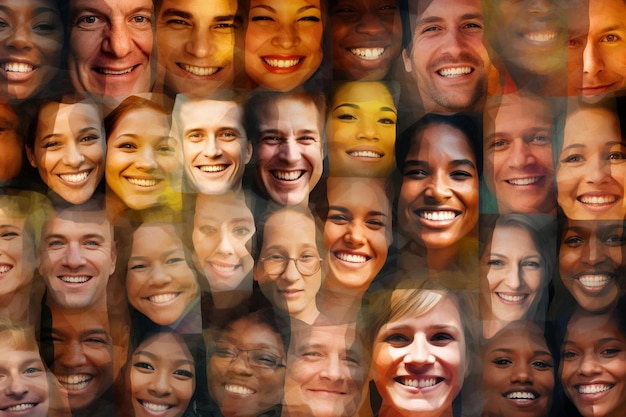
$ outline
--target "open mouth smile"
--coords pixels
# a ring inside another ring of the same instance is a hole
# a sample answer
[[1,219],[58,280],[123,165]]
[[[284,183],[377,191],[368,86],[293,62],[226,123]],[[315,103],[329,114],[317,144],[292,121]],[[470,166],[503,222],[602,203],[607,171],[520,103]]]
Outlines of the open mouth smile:
[[271,171],[272,175],[277,179],[283,181],[295,181],[299,179],[304,175],[306,171],[302,170],[288,171],[284,171],[274,170],[276,171]]
[[62,281],[66,283],[73,284],[80,284],[88,282],[92,277],[90,276],[67,276],[63,275],[65,276],[59,276],[58,278]]
[[379,48],[352,48],[348,49],[349,52],[361,59],[366,60],[376,60],[380,58],[383,54],[387,48],[377,47]]
[[169,302],[173,300],[179,296],[181,292],[171,292],[173,293],[169,293],[159,294],[147,297],[148,300],[153,303],[158,304],[164,304]]
[[537,177],[521,178],[505,180],[506,183],[517,186],[522,186],[533,185],[540,182],[544,177],[538,176]]
[[38,403],[23,403],[0,409],[3,411],[14,412],[25,411],[23,410],[31,409],[38,405]]
[[226,391],[236,394],[241,395],[251,395],[257,392],[245,386],[244,386],[232,384],[224,384],[223,386]]
[[201,67],[195,66],[179,63],[175,64],[185,71],[193,75],[205,77],[210,76],[220,71],[223,67]]
[[116,70],[108,68],[99,68],[101,67],[94,68],[95,71],[101,74],[111,76],[122,76],[131,73],[134,69],[138,67],[140,65],[136,65],[125,69],[117,70]]
[[71,391],[77,391],[85,389],[94,378],[94,376],[87,374],[75,374],[71,375],[57,375],[57,379],[66,390]]
[[559,31],[540,31],[536,32],[525,33],[523,36],[528,40],[534,42],[540,43],[547,42],[551,41],[557,37]]
[[84,182],[88,177],[92,170],[88,170],[77,173],[71,174],[58,174],[59,179],[60,178],[67,183],[76,184]]
[[605,392],[613,388],[614,384],[586,384],[584,385],[582,384],[575,387],[576,390],[581,394],[597,394]]
[[597,274],[587,274],[581,275],[576,278],[582,286],[591,290],[599,290],[603,288],[610,282],[615,278],[609,274],[603,274],[599,273]]
[[262,61],[268,66],[272,68],[279,69],[295,69],[300,66],[303,61],[304,61],[304,57],[283,58],[273,57],[262,57]]
[[4,274],[10,271],[13,267],[12,265],[4,264],[2,265],[0,265],[0,274]]
[[461,67],[456,67],[444,68],[437,71],[439,75],[445,78],[455,78],[471,74],[475,70],[468,66],[463,66]]
[[586,205],[594,206],[599,207],[613,204],[620,198],[615,195],[605,195],[603,196],[582,196],[578,197],[578,201]]
[[398,377],[393,380],[403,385],[415,388],[427,388],[432,387],[440,383],[445,379],[441,378],[420,378],[402,377]]
[[366,158],[379,159],[381,158],[385,155],[383,154],[372,151],[348,151],[347,154],[352,157]]
[[494,293],[504,302],[508,304],[520,304],[524,302],[524,301],[528,296],[528,294],[510,293],[498,292]]
[[333,255],[338,259],[345,262],[360,264],[364,263],[371,259],[372,258],[364,255],[353,254],[342,252],[333,252]]
[[33,71],[38,68],[30,64],[25,63],[13,62],[8,62],[4,63],[3,68],[6,72],[23,73],[28,73]]
[[163,412],[169,409],[173,408],[173,406],[172,405],[164,404],[158,404],[142,400],[138,400],[139,404],[143,407],[153,412]]
[[430,211],[420,210],[415,213],[421,218],[432,221],[449,221],[455,218],[461,214],[453,211]]
[[140,187],[145,187],[147,188],[156,186],[162,180],[152,179],[143,179],[139,178],[125,177],[127,181],[133,185]]

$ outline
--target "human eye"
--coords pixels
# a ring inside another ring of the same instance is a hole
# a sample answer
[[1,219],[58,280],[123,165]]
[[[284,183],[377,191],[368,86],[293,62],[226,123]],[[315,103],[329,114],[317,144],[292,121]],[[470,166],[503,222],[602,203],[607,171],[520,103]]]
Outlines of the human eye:
[[199,228],[199,230],[204,234],[212,234],[216,232],[217,230],[218,229],[210,225],[204,225]]
[[65,242],[59,239],[52,239],[48,241],[47,244],[48,249],[60,249],[64,247],[65,246]]
[[194,377],[194,374],[190,371],[182,369],[178,369],[173,372],[173,374],[178,377],[180,378],[178,379],[190,379]]
[[33,24],[33,29],[37,32],[51,32],[56,31],[60,27],[56,24],[51,22],[45,21],[41,22],[39,22],[34,25]]
[[580,37],[573,37],[568,40],[568,48],[573,49],[579,48],[586,44],[586,38]]
[[601,349],[600,354],[604,357],[613,357],[620,353],[621,349],[617,347],[606,347]]
[[505,266],[505,262],[503,260],[499,259],[489,259],[489,260],[487,263],[488,266],[493,267],[501,267]]
[[526,260],[528,261],[523,261],[521,265],[523,267],[531,269],[538,269],[541,267],[541,263],[539,261],[533,260]]
[[378,123],[389,125],[395,125],[396,123],[396,121],[394,119],[390,118],[382,118],[378,120]]
[[44,149],[49,150],[53,150],[54,148],[58,148],[63,144],[59,141],[52,140],[45,142],[42,146]]
[[404,177],[409,177],[415,179],[423,179],[429,176],[429,174],[427,171],[420,169],[410,169],[405,171],[403,174]]
[[233,347],[222,345],[217,345],[214,350],[214,354],[218,356],[218,357],[227,358],[234,358],[237,354]]
[[422,29],[422,33],[427,34],[434,34],[440,31],[442,31],[442,28],[438,26],[432,25],[428,26],[427,26]]
[[508,358],[504,357],[500,357],[491,361],[491,363],[492,363],[499,367],[506,367],[511,365],[514,363]]
[[625,236],[622,234],[617,233],[619,234],[612,234],[604,238],[603,239],[603,243],[608,246],[613,246],[613,247],[625,245],[624,244],[626,241]]
[[578,353],[572,349],[568,349],[563,352],[562,356],[564,359],[565,360],[571,360],[575,359],[578,355]]
[[334,224],[338,225],[342,225],[346,224],[350,221],[349,220],[348,216],[342,213],[338,213],[338,212],[334,213],[330,212],[328,216],[328,221],[330,221]]
[[175,152],[175,148],[168,143],[166,142],[160,143],[162,144],[157,145],[156,150],[157,152],[162,153],[170,154]]
[[464,29],[466,29],[470,31],[482,31],[483,27],[482,23],[476,22],[467,22],[461,27]]
[[166,25],[175,27],[178,26],[191,26],[193,25],[189,22],[181,18],[177,17],[176,18],[172,18],[165,21]]
[[101,26],[105,23],[105,20],[98,16],[94,15],[84,15],[78,17],[73,25],[82,29],[92,30],[97,28]]
[[274,355],[268,352],[261,350],[256,350],[248,352],[249,356],[255,364],[265,367],[270,368],[274,368],[278,365],[279,359]]
[[337,114],[337,119],[344,121],[352,121],[357,120],[356,116],[350,113],[342,113],[338,115]]
[[549,144],[551,143],[551,139],[546,135],[534,135],[530,138],[529,143],[537,145],[544,145]]
[[102,246],[101,242],[97,240],[91,239],[87,239],[89,240],[85,240],[83,244],[84,246],[90,249],[96,249]]
[[455,341],[456,339],[453,335],[447,332],[439,332],[430,337],[430,341],[434,343],[434,344],[441,345],[448,344],[451,342]]
[[366,223],[370,229],[378,230],[379,229],[385,227],[385,223],[383,220],[376,218],[371,218],[366,221]]
[[619,151],[611,151],[608,156],[608,160],[612,161],[621,162],[626,159],[626,153]]
[[261,141],[265,144],[272,145],[277,145],[285,141],[284,139],[277,135],[269,135],[269,134],[261,137]]
[[24,368],[24,373],[27,374],[37,374],[44,371],[43,370],[43,369],[36,367],[29,367],[25,369]]
[[131,17],[130,21],[135,24],[138,25],[143,26],[152,24],[151,23],[151,16],[143,15],[136,15]]
[[617,42],[621,39],[618,35],[614,34],[605,34],[600,40],[600,42],[607,43],[613,43]]
[[145,372],[148,371],[154,371],[154,367],[150,364],[148,362],[138,361],[133,364],[133,367]]
[[181,257],[170,257],[172,258],[168,258],[165,262],[165,264],[174,264],[178,263],[185,262],[185,259]]
[[275,19],[269,16],[265,15],[258,15],[250,18],[251,21],[254,22],[270,23],[275,21]]
[[317,139],[315,137],[307,135],[305,135],[297,138],[297,141],[299,144],[308,145],[312,144],[317,142]]
[[198,142],[202,140],[205,136],[205,135],[203,132],[199,131],[193,131],[186,134],[186,138],[192,142]]
[[101,137],[95,134],[91,134],[80,138],[80,142],[83,143],[98,141],[100,138]]
[[128,268],[131,270],[138,272],[149,268],[149,265],[146,263],[134,262],[130,264]]
[[312,263],[316,260],[318,259],[318,255],[314,253],[304,253],[299,256],[299,262],[308,264]]
[[392,333],[385,337],[384,341],[389,344],[395,347],[400,347],[405,346],[411,343],[412,339],[406,335],[401,333]]
[[122,142],[118,144],[117,143],[116,148],[126,150],[124,151],[129,151],[136,150],[137,148],[136,144],[135,144],[131,142]]
[[249,236],[252,232],[250,228],[242,226],[240,226],[233,229],[233,235],[238,237],[240,238]]
[[455,180],[460,181],[464,181],[473,178],[473,176],[470,172],[463,170],[458,170],[450,173],[450,177]]
[[561,159],[561,163],[570,163],[574,164],[584,162],[585,160],[584,156],[580,154],[569,154],[571,155],[567,155]]
[[218,137],[224,141],[229,141],[229,142],[234,140],[239,136],[236,131],[228,129],[229,130],[224,130],[219,133]]
[[495,139],[491,144],[491,148],[497,151],[503,150],[509,145],[509,141],[502,139]]
[[88,344],[103,345],[109,345],[109,342],[106,338],[102,337],[94,336],[90,336],[85,339],[84,342]]
[[542,370],[546,370],[550,369],[554,366],[553,365],[550,361],[542,360],[536,360],[531,363],[532,366],[537,369]]
[[2,238],[4,240],[11,240],[20,236],[20,234],[14,231],[3,231],[5,232],[0,232],[0,238]]

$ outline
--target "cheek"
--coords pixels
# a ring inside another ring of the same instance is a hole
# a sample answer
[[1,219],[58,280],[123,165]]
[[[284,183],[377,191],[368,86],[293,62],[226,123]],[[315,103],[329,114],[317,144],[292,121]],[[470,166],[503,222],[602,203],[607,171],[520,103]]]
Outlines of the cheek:
[[342,238],[345,234],[344,228],[333,223],[327,221],[324,228],[323,239],[324,237],[324,245],[326,249],[329,249]]
[[488,287],[490,291],[494,291],[499,285],[502,282],[503,278],[500,272],[488,268],[486,276]]
[[526,284],[531,292],[531,295],[538,296],[538,292],[541,286],[542,282],[542,275],[546,272],[543,270],[537,270],[529,272],[525,275],[524,280]]
[[566,273],[577,264],[577,261],[580,255],[577,251],[565,250],[561,250],[561,252],[559,255],[559,266],[562,275]]

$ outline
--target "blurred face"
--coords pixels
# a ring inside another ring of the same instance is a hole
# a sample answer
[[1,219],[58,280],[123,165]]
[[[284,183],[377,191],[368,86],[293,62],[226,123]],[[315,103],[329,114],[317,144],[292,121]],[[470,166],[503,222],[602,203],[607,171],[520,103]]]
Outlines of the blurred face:
[[168,195],[177,190],[179,182],[181,165],[179,160],[180,154],[179,143],[173,138],[169,136],[170,127],[166,115],[158,111],[146,108],[132,110],[123,115],[109,135],[107,146],[106,179],[108,187],[131,209],[140,210],[159,205],[164,204]]
[[[210,100],[186,102],[181,108],[178,116],[179,130],[183,146],[185,172],[193,187],[203,194],[222,194],[226,192],[240,189],[245,165],[250,161],[252,154],[252,144],[248,141],[244,126],[242,109],[234,102]],[[210,113],[211,117],[207,118]]]
[[104,301],[108,280],[115,270],[116,252],[114,245],[111,226],[102,213],[71,211],[66,211],[54,215],[44,227],[41,246],[39,253],[40,259],[39,271],[45,280],[48,291],[48,301],[63,308],[90,308]]
[[102,396],[111,386],[113,382],[113,344],[110,333],[106,310],[74,310],[52,309],[52,337],[54,353],[54,361],[51,367],[52,371],[61,385],[63,394],[67,395],[72,411],[77,411],[85,409]]
[[241,17],[237,15],[237,0],[214,0],[209,8],[204,0],[162,0],[156,24],[156,39],[159,58],[158,62],[165,72],[165,86],[173,92],[206,97],[219,88],[230,88],[235,76],[235,67],[233,63],[236,34],[242,23]]
[[257,177],[272,200],[282,205],[295,205],[307,202],[309,193],[321,178],[323,168],[322,133],[322,126],[323,122],[315,105],[311,102],[287,97],[275,101],[260,111],[259,137],[257,139]]
[[363,357],[363,348],[357,340],[354,327],[343,325],[334,326],[315,326],[305,335],[292,334],[285,384],[285,402],[288,408],[304,408],[321,417],[354,416],[359,407],[366,375],[367,364]]
[[622,17],[626,12],[626,3],[622,0],[588,0],[589,9],[582,7],[581,14],[575,17],[588,26],[576,31],[569,41],[568,80],[569,86],[568,91],[569,95],[582,96],[586,101],[597,102],[609,93],[626,88],[626,23]]
[[202,270],[209,283],[212,292],[227,291],[234,290],[241,287],[242,283],[247,282],[252,287],[251,271],[254,263],[251,253],[251,239],[255,232],[254,218],[250,210],[242,199],[233,198],[229,196],[211,197],[197,196],[192,237],[198,268]]
[[180,337],[172,333],[160,333],[148,339],[138,346],[132,356],[132,366],[130,370],[130,386],[133,410],[136,417],[150,417],[156,414],[168,417],[177,417],[182,415],[187,408],[195,389],[195,363],[191,354]]
[[428,312],[420,316],[407,316],[387,323],[379,330],[374,342],[371,373],[383,402],[380,410],[387,409],[390,415],[409,416],[417,413],[421,416],[442,416],[446,411],[451,413],[452,402],[462,387],[466,365],[465,340],[458,308],[455,303],[448,298],[444,298]]
[[496,0],[490,21],[491,30],[490,37],[490,42],[504,60],[514,66],[527,72],[542,75],[564,68],[566,63],[566,47],[568,35],[564,0],[551,0],[538,3],[528,0],[521,1],[515,0]]
[[530,234],[525,230],[518,227],[496,226],[492,238],[490,246],[485,252],[481,259],[481,284],[486,310],[487,318],[499,320],[510,321],[522,319],[540,296],[546,279],[545,261],[534,243]]
[[284,364],[285,353],[280,336],[270,327],[247,318],[242,318],[230,324],[216,341],[215,352],[209,359],[207,370],[210,396],[218,405],[222,414],[226,417],[255,417],[281,403],[285,375]]
[[556,206],[554,172],[552,156],[553,121],[550,108],[546,103],[537,100],[515,96],[502,96],[502,102],[498,107],[486,112],[483,148],[485,153],[484,170],[484,177],[488,187],[498,200],[499,212],[504,213],[514,212],[523,213],[548,213],[554,210]]
[[250,0],[247,31],[245,37],[245,67],[247,75],[254,83],[273,90],[289,91],[303,84],[313,75],[320,65],[323,57],[322,43],[323,25],[319,0],[295,0],[287,2],[280,0]]
[[8,297],[13,298],[19,292],[28,288],[32,282],[34,272],[37,266],[34,244],[31,237],[24,229],[26,218],[18,215],[11,210],[4,207],[0,206],[0,280],[3,284],[0,288],[0,298]]
[[391,205],[386,196],[383,181],[343,178],[330,178],[327,183],[327,194],[329,205],[329,211],[324,227],[324,243],[327,253],[328,270],[324,283],[325,288],[345,288],[365,290],[383,267],[387,258],[388,248],[391,243]]
[[343,85],[335,92],[330,111],[327,128],[329,144],[329,163],[331,176],[351,176],[384,177],[389,176],[393,168],[397,113],[392,97],[387,88],[381,83],[360,83],[354,82]]
[[624,200],[624,184],[626,176],[626,142],[621,137],[619,121],[614,112],[598,108],[579,110],[568,116],[565,125],[563,147],[560,154],[556,174],[558,190],[558,202],[568,218],[577,220],[602,219],[623,219],[626,215],[626,204]]
[[[303,214],[288,210],[273,214],[266,222],[260,258],[254,269],[254,278],[258,281],[264,295],[279,309],[287,312],[292,316],[307,321],[317,315],[316,296],[321,285],[322,277],[321,267],[317,272],[307,274],[309,265],[315,265],[320,257],[315,240],[316,233],[314,221]],[[275,269],[276,264],[280,264],[286,262],[285,269],[280,273],[272,274],[265,271]],[[299,231],[294,235],[293,230]],[[304,275],[300,270],[306,271]]]
[[403,232],[410,238],[428,248],[440,248],[452,246],[475,229],[478,219],[478,174],[474,155],[466,137],[462,132],[447,125],[435,124],[427,127],[414,138],[408,154],[406,155],[399,201],[399,217],[404,228]]
[[583,417],[603,417],[623,415],[626,411],[626,339],[613,320],[607,315],[594,316],[578,313],[571,319],[567,329],[567,336],[563,346],[562,362],[560,370],[562,383],[566,393]]
[[0,71],[1,89],[6,97],[14,99],[26,99],[36,94],[49,83],[56,74],[60,65],[63,42],[63,24],[55,2],[44,0],[2,0],[1,4],[0,19],[3,23],[0,33],[0,59],[3,65]]
[[81,204],[90,199],[104,175],[105,164],[106,140],[100,111],[95,105],[82,103],[70,104],[51,103],[42,107],[38,116],[37,128],[34,146],[29,152],[29,157],[33,166],[37,168],[42,179],[50,189],[67,201],[73,204]]
[[486,94],[487,78],[491,63],[483,42],[483,17],[481,3],[477,0],[430,0],[418,3],[417,18],[413,32],[412,44],[410,48],[403,51],[404,69],[410,73],[415,81],[425,108],[426,112],[446,112],[471,111]]
[[8,180],[18,175],[22,167],[22,142],[17,132],[19,121],[17,114],[8,104],[0,103],[0,135],[0,142],[3,151],[0,154],[0,181]]
[[605,311],[612,306],[623,292],[624,226],[623,221],[580,221],[568,220],[561,242],[559,252],[559,261],[560,275],[562,282],[576,300],[579,306],[588,311],[595,312]]
[[483,351],[483,398],[484,408],[483,413],[485,417],[508,416],[515,416],[544,417],[548,415],[552,398],[554,386],[554,362],[540,328],[528,325],[506,328],[494,336]]
[[150,60],[153,44],[152,18],[153,6],[151,0],[70,0],[70,51],[68,63],[72,84],[77,91],[116,97],[123,97],[136,93],[146,92],[150,90],[151,78]]
[[401,54],[402,28],[397,0],[342,0],[336,2],[332,5],[331,18],[332,56],[333,68],[336,79],[355,80],[380,80],[386,76],[395,60]]
[[183,316],[189,306],[193,304],[198,295],[198,286],[195,274],[187,263],[183,243],[177,235],[173,226],[165,224],[144,224],[134,232],[132,250],[128,265],[126,280],[127,295],[130,303],[139,311],[156,323],[162,325],[170,325]]

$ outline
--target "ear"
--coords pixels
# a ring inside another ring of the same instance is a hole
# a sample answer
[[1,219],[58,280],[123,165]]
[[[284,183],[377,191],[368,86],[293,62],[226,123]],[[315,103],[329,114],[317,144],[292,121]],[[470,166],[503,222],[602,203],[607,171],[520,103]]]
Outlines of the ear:
[[37,168],[36,160],[32,148],[31,148],[27,146],[26,148],[26,152],[28,160],[30,164],[33,168]]
[[404,68],[407,73],[411,73],[413,71],[411,57],[407,51],[407,49],[403,49],[402,52],[402,59],[404,64]]
[[250,161],[252,157],[253,151],[253,149],[251,141],[248,140],[247,142],[246,153],[245,164],[247,165]]

